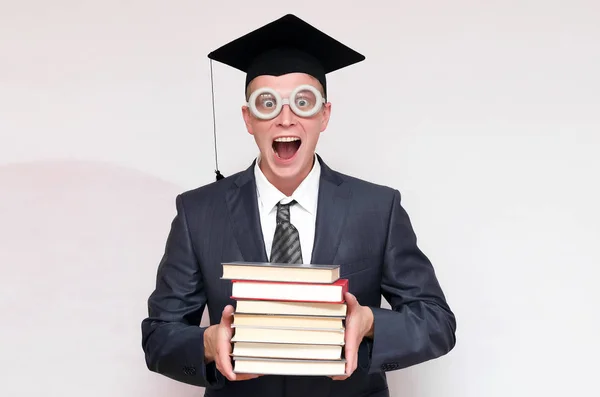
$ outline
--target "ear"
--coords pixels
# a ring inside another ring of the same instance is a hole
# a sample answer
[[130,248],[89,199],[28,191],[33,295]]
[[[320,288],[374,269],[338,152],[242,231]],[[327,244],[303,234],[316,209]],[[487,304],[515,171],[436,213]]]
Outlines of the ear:
[[253,130],[251,120],[252,120],[252,116],[250,114],[248,106],[242,106],[242,113],[245,125],[249,134],[253,135]]
[[327,127],[329,122],[331,111],[331,102],[326,102],[323,107],[322,112],[323,117],[321,123],[321,130],[319,131],[323,132]]

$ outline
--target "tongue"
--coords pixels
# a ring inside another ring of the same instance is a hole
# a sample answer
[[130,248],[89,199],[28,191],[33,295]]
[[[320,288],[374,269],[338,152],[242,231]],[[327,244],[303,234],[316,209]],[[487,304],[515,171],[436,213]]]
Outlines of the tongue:
[[274,147],[277,154],[280,158],[285,160],[289,159],[294,156],[300,145],[300,141],[296,141],[292,142],[275,142]]

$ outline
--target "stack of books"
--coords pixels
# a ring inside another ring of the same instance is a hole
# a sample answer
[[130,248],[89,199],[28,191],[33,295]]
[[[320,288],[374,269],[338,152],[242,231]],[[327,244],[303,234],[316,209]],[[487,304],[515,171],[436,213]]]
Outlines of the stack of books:
[[345,371],[344,345],[346,306],[344,295],[348,288],[348,280],[340,278],[339,266],[333,265],[260,263],[246,262],[223,263],[223,278],[232,281],[232,299],[236,300],[233,325],[234,329],[232,356],[234,364],[234,372],[268,375],[289,375],[324,376],[343,375]]

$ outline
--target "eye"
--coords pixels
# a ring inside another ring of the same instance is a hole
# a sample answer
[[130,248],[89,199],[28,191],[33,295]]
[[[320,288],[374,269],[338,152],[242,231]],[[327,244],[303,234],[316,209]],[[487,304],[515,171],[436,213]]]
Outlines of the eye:
[[257,98],[256,103],[257,108],[265,110],[270,111],[277,107],[277,103],[276,98],[272,97],[274,96],[270,94],[263,94]]
[[315,94],[312,90],[307,89],[303,89],[295,94],[294,103],[298,109],[303,111],[308,112],[315,108],[317,102]]
[[275,105],[274,101],[270,99],[265,99],[267,100],[263,100],[262,105],[267,108],[271,108],[275,106]]
[[306,98],[298,98],[296,101],[297,106],[303,108],[301,107],[306,107],[310,106],[310,103],[308,99]]

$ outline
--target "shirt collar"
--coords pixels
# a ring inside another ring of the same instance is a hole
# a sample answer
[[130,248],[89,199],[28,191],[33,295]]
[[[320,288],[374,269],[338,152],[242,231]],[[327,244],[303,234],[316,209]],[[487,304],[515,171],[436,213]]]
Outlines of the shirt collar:
[[256,160],[254,171],[259,202],[268,213],[272,211],[280,201],[287,203],[294,200],[307,211],[312,215],[316,214],[321,167],[319,161],[315,154],[313,167],[307,176],[289,198],[270,183],[261,170],[259,165],[260,161],[260,155]]

